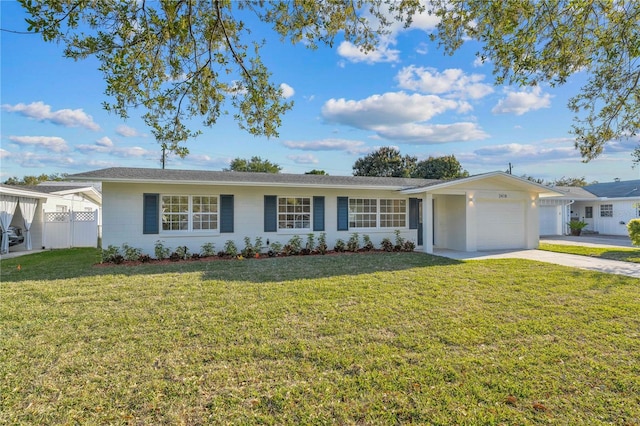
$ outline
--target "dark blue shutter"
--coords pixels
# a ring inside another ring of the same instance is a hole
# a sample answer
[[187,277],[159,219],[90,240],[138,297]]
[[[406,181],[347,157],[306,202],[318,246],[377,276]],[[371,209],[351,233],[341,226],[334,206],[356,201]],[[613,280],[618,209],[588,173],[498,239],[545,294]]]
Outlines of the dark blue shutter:
[[409,229],[418,229],[419,219],[419,199],[415,198],[409,198]]
[[337,197],[337,230],[340,231],[349,230],[349,220],[348,201],[348,197]]
[[152,194],[145,193],[143,196],[143,234],[159,234],[159,194]]
[[264,232],[277,232],[277,196],[269,195],[264,195]]
[[325,213],[324,206],[325,196],[313,196],[313,231],[325,231]]
[[234,195],[220,195],[220,233],[234,233]]

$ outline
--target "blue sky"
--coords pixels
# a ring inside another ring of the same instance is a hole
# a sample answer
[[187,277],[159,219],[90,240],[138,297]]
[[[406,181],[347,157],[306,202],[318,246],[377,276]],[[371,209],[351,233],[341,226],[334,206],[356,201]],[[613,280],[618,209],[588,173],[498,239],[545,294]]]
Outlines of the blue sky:
[[[480,45],[471,41],[453,56],[447,56],[428,37],[435,24],[434,17],[424,16],[416,18],[411,30],[396,29],[367,56],[339,38],[333,46],[310,50],[299,44],[282,43],[272,34],[254,29],[254,33],[268,41],[261,56],[288,99],[294,101],[294,108],[283,116],[279,139],[255,137],[239,129],[231,113],[223,117],[210,129],[193,120],[192,127],[203,131],[202,135],[188,142],[190,155],[184,159],[169,157],[166,168],[221,170],[235,157],[247,158],[256,155],[281,165],[284,172],[299,173],[319,168],[332,175],[351,175],[354,161],[380,147],[391,146],[420,159],[453,154],[471,174],[507,169],[511,162],[513,173],[551,180],[563,177],[584,177],[589,181],[640,179],[640,168],[632,169],[630,154],[639,140],[611,143],[601,157],[584,165],[570,135],[572,116],[565,105],[585,81],[585,75],[577,75],[561,88],[543,85],[534,89],[494,85],[491,63],[479,64],[475,57]],[[107,167],[160,167],[160,148],[140,117],[141,111],[132,110],[127,121],[102,109],[105,85],[96,60],[73,61],[62,56],[63,46],[43,42],[40,36],[1,32],[1,82],[0,181],[12,176],[81,172]],[[17,2],[0,1],[2,29],[26,31],[25,16]]]

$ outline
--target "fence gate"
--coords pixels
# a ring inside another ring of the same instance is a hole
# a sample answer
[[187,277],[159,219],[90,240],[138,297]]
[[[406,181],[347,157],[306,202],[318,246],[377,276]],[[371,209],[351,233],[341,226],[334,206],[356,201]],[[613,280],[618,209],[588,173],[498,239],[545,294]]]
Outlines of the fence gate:
[[97,247],[98,231],[98,210],[93,211],[51,212],[44,212],[44,238],[43,245],[47,248],[93,247]]

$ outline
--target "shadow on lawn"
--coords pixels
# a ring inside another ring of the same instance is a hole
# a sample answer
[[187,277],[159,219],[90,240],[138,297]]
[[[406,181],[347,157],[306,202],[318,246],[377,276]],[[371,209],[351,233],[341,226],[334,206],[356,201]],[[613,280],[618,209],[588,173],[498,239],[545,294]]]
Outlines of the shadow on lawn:
[[455,265],[462,263],[457,260],[420,253],[351,253],[254,259],[243,260],[210,258],[172,262],[122,265],[99,264],[100,255],[97,249],[71,249],[67,250],[54,250],[0,261],[0,279],[5,283],[32,280],[44,280],[67,279],[109,275],[124,276],[182,273],[200,273],[203,280],[245,281],[259,283],[306,279],[314,279],[389,271],[403,270],[418,267]]

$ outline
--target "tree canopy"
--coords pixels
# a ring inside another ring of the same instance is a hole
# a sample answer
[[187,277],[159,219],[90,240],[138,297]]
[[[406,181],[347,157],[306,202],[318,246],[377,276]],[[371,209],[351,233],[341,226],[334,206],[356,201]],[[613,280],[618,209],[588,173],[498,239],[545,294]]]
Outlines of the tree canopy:
[[572,75],[580,73],[587,77],[586,83],[567,105],[575,114],[573,132],[584,162],[599,156],[608,141],[637,135],[640,124],[639,90],[640,74],[640,2],[632,0],[585,2],[570,0],[425,0],[314,0],[302,1],[276,0],[267,2],[247,0],[220,1],[174,0],[147,1],[19,0],[29,14],[29,30],[40,33],[45,40],[65,44],[65,55],[74,59],[96,56],[106,83],[104,108],[125,117],[133,107],[145,110],[143,118],[160,144],[183,157],[189,152],[183,142],[199,133],[188,128],[190,118],[201,117],[205,126],[211,126],[231,107],[239,126],[254,135],[277,136],[282,115],[293,106],[286,101],[259,54],[264,41],[252,32],[246,17],[265,23],[284,40],[314,48],[321,44],[332,45],[338,34],[365,51],[371,51],[393,24],[410,25],[416,13],[432,13],[441,19],[431,38],[439,41],[446,53],[453,54],[467,39],[480,41],[479,58],[493,65],[496,82],[532,86],[545,83],[552,85],[565,84]]
[[[496,82],[532,86],[545,82],[553,86],[566,83],[571,76],[578,73],[586,74],[588,80],[579,93],[570,99],[568,107],[575,113],[572,131],[576,138],[575,144],[585,162],[600,156],[607,141],[636,136],[640,127],[640,30],[640,2],[634,0],[587,2],[568,0],[545,1],[532,0],[506,1],[494,0],[430,0],[432,11],[441,18],[435,38],[439,40],[447,53],[454,53],[468,38],[482,42],[482,51],[478,53],[479,57],[493,65]],[[634,162],[640,161],[640,155],[635,154]]]
[[62,181],[67,175],[66,173],[62,174],[58,173],[53,174],[42,174],[38,176],[28,175],[21,178],[11,177],[5,180],[3,184],[11,185],[30,186],[34,186],[40,183],[50,181]]
[[281,169],[280,166],[265,159],[265,160],[258,156],[253,156],[249,160],[240,158],[236,158],[231,161],[229,168],[223,169],[226,171],[249,172],[270,173],[279,173]]
[[377,150],[356,161],[353,166],[353,176],[360,176],[395,177],[411,177],[412,173],[414,172],[417,160],[416,157],[408,156],[402,156],[397,148],[387,147],[382,147]]
[[431,156],[426,160],[418,162],[412,174],[412,177],[431,179],[442,179],[444,180],[460,178],[469,176],[469,174],[461,165],[454,155],[447,155],[449,156],[433,157]]

